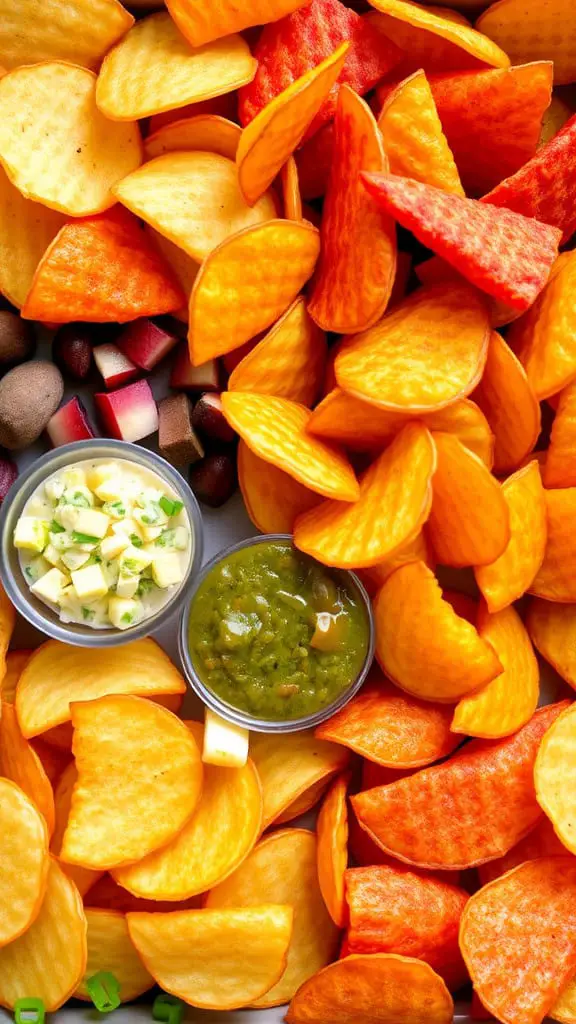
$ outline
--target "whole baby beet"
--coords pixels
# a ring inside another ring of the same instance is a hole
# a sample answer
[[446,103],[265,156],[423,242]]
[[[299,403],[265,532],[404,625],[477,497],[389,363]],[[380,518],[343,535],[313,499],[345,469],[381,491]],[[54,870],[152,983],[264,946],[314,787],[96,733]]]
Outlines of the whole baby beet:
[[51,417],[58,407],[63,395],[63,381],[61,373],[55,365],[46,361],[33,360],[16,367],[7,373],[0,381],[0,445],[10,450],[19,450],[33,443],[40,435]]

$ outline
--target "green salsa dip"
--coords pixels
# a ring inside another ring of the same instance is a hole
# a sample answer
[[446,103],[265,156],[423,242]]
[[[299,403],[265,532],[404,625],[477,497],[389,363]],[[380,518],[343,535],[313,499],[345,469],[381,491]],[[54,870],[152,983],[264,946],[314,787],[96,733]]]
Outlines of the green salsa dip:
[[370,624],[361,596],[346,573],[324,567],[294,549],[288,541],[268,541],[241,548],[217,564],[202,582],[192,602],[188,630],[189,649],[194,668],[205,686],[232,707],[265,720],[290,720],[313,714],[335,701],[357,678],[365,662],[369,646]]

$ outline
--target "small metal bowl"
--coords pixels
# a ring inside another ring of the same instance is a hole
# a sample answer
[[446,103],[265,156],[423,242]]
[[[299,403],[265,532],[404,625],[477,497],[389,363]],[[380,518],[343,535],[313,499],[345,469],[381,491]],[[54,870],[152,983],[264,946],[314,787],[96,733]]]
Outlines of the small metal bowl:
[[[201,512],[191,489],[180,473],[159,455],[138,445],[122,441],[93,439],[61,446],[39,459],[16,480],[5,498],[0,513],[0,579],[9,598],[23,618],[50,637],[72,645],[95,648],[106,648],[123,644],[147,636],[162,625],[172,616],[176,602],[180,603],[188,592],[201,565],[203,554],[203,529]],[[183,501],[190,523],[192,542],[188,571],[183,581],[157,613],[127,630],[119,630],[115,628],[95,629],[79,624],[61,622],[57,614],[31,593],[21,569],[18,552],[12,542],[15,526],[28,500],[41,484],[53,474],[75,464],[94,459],[124,460],[140,466],[158,475]]]
[[192,689],[204,704],[226,720],[257,732],[268,733],[289,733],[313,728],[330,717],[350,701],[359,690],[365,680],[373,660],[375,643],[375,629],[370,599],[363,585],[355,574],[347,570],[331,570],[344,576],[358,596],[365,611],[368,623],[368,644],[364,663],[357,677],[333,702],[316,712],[296,719],[282,720],[272,720],[257,718],[229,704],[210,689],[197,673],[190,654],[188,640],[188,626],[191,609],[199,588],[213,568],[231,555],[245,548],[267,543],[293,543],[293,536],[284,534],[271,534],[254,537],[236,544],[220,552],[204,566],[194,582],[182,612],[179,631],[179,651],[184,673]]

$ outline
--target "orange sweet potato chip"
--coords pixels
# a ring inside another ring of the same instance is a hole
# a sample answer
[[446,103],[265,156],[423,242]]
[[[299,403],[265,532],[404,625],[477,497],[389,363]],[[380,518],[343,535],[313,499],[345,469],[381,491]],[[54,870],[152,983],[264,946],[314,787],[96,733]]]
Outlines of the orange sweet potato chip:
[[527,615],[526,624],[531,638],[537,650],[572,687],[576,690],[576,607],[571,604],[558,604],[551,601],[536,598],[530,604]]
[[479,636],[474,626],[456,614],[450,604],[444,600],[438,583],[432,571],[422,562],[413,562],[399,568],[391,575],[377,595],[374,605],[376,629],[376,656],[384,673],[402,689],[421,699],[450,703],[486,684],[502,671],[502,666],[492,647]]
[[238,449],[238,475],[240,488],[246,509],[251,520],[261,533],[292,533],[296,517],[318,504],[321,499],[319,495],[305,487],[286,473],[261,459],[250,450],[244,441],[240,441]]
[[318,230],[306,221],[274,220],[245,230],[227,239],[210,254],[203,264],[190,297],[189,316],[190,323],[189,340],[191,359],[194,365],[200,365],[210,359],[234,350],[274,323],[295,299],[312,273],[319,253],[320,242]]
[[396,782],[360,793],[350,799],[361,825],[386,853],[407,863],[433,870],[456,870],[474,866],[496,858],[507,852],[535,826],[541,815],[534,787],[534,764],[543,735],[567,705],[567,701],[538,710],[529,723],[512,736],[496,741],[475,739],[442,764],[424,769]]
[[552,0],[540,9],[522,6],[521,0],[501,0],[488,8],[476,23],[478,29],[505,49],[514,64],[543,59],[552,60],[554,64],[554,79],[556,84],[572,83],[576,78],[576,26],[571,8],[567,6],[565,0]]
[[[45,821],[30,799],[11,781],[0,777],[0,821],[4,840],[0,854],[0,865],[3,883],[0,901],[0,958],[4,946],[13,942],[28,929],[40,911],[45,892],[49,866],[48,845],[48,835]],[[0,978],[0,993],[2,988],[2,982]]]
[[544,491],[548,524],[546,548],[543,561],[529,589],[531,593],[546,600],[563,603],[576,601],[576,535],[573,529],[574,516],[576,512],[576,487]]
[[273,395],[309,406],[313,405],[317,398],[323,381],[327,351],[325,335],[307,313],[305,299],[300,295],[261,341],[247,354],[233,371],[229,379],[228,386],[229,391],[242,391]]
[[0,167],[0,290],[18,309],[22,306],[30,288],[34,274],[42,256],[64,223],[66,215],[26,199],[10,181],[4,170]]
[[6,655],[6,671],[0,683],[0,692],[2,703],[14,704],[17,684],[21,674],[25,666],[34,652],[32,649],[10,650]]
[[301,984],[323,967],[332,959],[336,951],[338,932],[332,922],[324,905],[318,880],[317,858],[320,842],[313,833],[303,829],[288,829],[275,832],[263,838],[246,860],[226,881],[211,890],[207,897],[206,906],[214,909],[255,906],[273,899],[294,905],[294,924],[286,968],[281,978],[273,988],[254,1003],[259,1007],[269,1007],[282,1004],[291,999]]
[[[418,279],[423,285],[431,285],[444,282],[453,281],[462,282],[462,275],[452,266],[439,256],[434,256],[415,266],[415,272]],[[487,307],[490,322],[493,327],[498,327],[509,323],[521,315],[519,311],[514,309],[502,301],[484,292],[483,297]]]
[[483,603],[480,607],[477,623],[480,636],[494,648],[503,666],[503,672],[480,690],[463,698],[456,707],[452,727],[455,732],[491,739],[499,739],[516,731],[530,720],[536,709],[539,697],[539,669],[529,636],[516,610],[512,606],[490,615]]
[[539,436],[541,425],[540,408],[538,400],[527,378],[523,367],[501,336],[493,330],[491,337],[483,377],[473,396],[478,405],[485,414],[495,438],[494,471],[499,474],[507,473],[519,467],[532,450]]
[[563,488],[576,486],[576,473],[575,469],[576,455],[576,383],[571,383],[560,393],[555,417],[551,428],[549,445],[543,470],[543,481],[547,488]]
[[[55,826],[50,845],[51,851],[55,857],[60,858],[63,837],[68,823],[73,791],[78,778],[78,774],[74,760],[64,770],[54,790]],[[101,877],[102,872],[93,870],[76,865],[62,863],[61,866],[69,878],[73,881],[82,897],[88,892]]]
[[574,837],[574,823],[576,811],[576,803],[574,799],[574,751],[576,731],[575,722],[575,706],[571,705],[551,726],[542,741],[535,764],[534,774],[537,800],[547,816],[551,820],[557,835],[566,848],[572,853],[576,853],[576,841]]
[[357,571],[358,575],[371,597],[375,595],[394,571],[401,566],[416,561],[422,561],[431,569],[435,569],[435,561],[424,530],[418,533],[414,539],[400,549],[389,559],[370,568]]
[[294,543],[300,550],[326,564],[344,569],[377,565],[391,556],[419,533],[430,512],[432,497],[432,480],[436,467],[436,453],[432,436],[422,423],[407,423],[390,445],[363,475],[360,481],[360,496],[358,502],[326,501],[299,516],[294,527]]
[[294,157],[291,155],[281,169],[281,177],[283,200],[284,216],[288,219],[299,221],[303,217],[302,201],[299,184],[298,168]]
[[237,0],[196,0],[193,4],[188,0],[168,0],[167,6],[174,20],[194,48],[212,40],[254,26],[278,20],[303,6],[303,0],[252,0],[238,4]]
[[546,816],[542,817],[530,833],[502,857],[479,866],[478,871],[481,885],[485,885],[508,872],[524,862],[551,856],[566,856],[568,852],[555,833],[552,823]]
[[342,84],[338,94],[331,171],[324,205],[321,232],[322,248],[309,303],[310,314],[324,329],[344,333],[357,333],[371,327],[382,316],[389,302],[396,270],[396,231],[393,219],[380,211],[364,188],[360,176],[362,170],[381,171],[388,170],[383,141],[370,108],[348,85]]
[[308,434],[306,428],[311,414],[305,407],[281,398],[265,395],[234,392],[224,392],[222,396],[223,409],[227,420],[254,453],[267,462],[286,472],[299,482],[326,497],[352,502],[359,498],[360,489],[352,468],[343,453]]
[[337,384],[344,390],[375,405],[386,409],[416,414],[438,410],[469,394],[480,380],[486,359],[489,336],[488,314],[479,293],[467,285],[450,283],[417,290],[372,328],[345,341],[335,361]]
[[87,923],[87,962],[85,974],[74,996],[80,1000],[92,1001],[86,985],[87,981],[100,971],[105,971],[113,974],[120,986],[120,998],[123,1003],[132,1001],[154,986],[154,980],[144,966],[130,938],[128,927],[124,914],[114,911],[92,908],[85,911]]
[[241,132],[240,126],[224,117],[214,114],[199,114],[172,122],[160,128],[144,140],[144,152],[147,160],[151,160],[168,152],[198,150],[216,153],[234,161]]
[[318,816],[317,825],[318,846],[317,857],[318,880],[323,898],[332,920],[340,928],[345,926],[347,919],[347,908],[344,887],[344,877],[348,862],[348,834],[347,791],[350,776],[341,776],[331,787],[324,800]]
[[548,1013],[576,970],[576,861],[569,857],[551,857],[524,863],[480,890],[468,902],[461,921],[460,946],[475,989],[485,1007],[501,1020],[518,1024],[538,1024]]
[[45,819],[49,835],[53,833],[55,820],[53,789],[40,758],[28,741],[23,737],[19,727],[14,706],[4,702],[0,722],[0,775],[12,780],[31,800]]

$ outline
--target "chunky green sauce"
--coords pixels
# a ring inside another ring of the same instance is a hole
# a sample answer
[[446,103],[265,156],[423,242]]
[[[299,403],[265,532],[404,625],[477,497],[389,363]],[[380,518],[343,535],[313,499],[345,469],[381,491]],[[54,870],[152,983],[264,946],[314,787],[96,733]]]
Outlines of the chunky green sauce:
[[205,685],[230,705],[257,717],[270,720],[288,720],[311,714],[333,702],[357,677],[364,664],[369,644],[369,623],[365,608],[345,574],[322,567],[284,542],[268,542],[241,549],[213,568],[201,585],[192,604],[189,622],[189,646],[193,665]]

